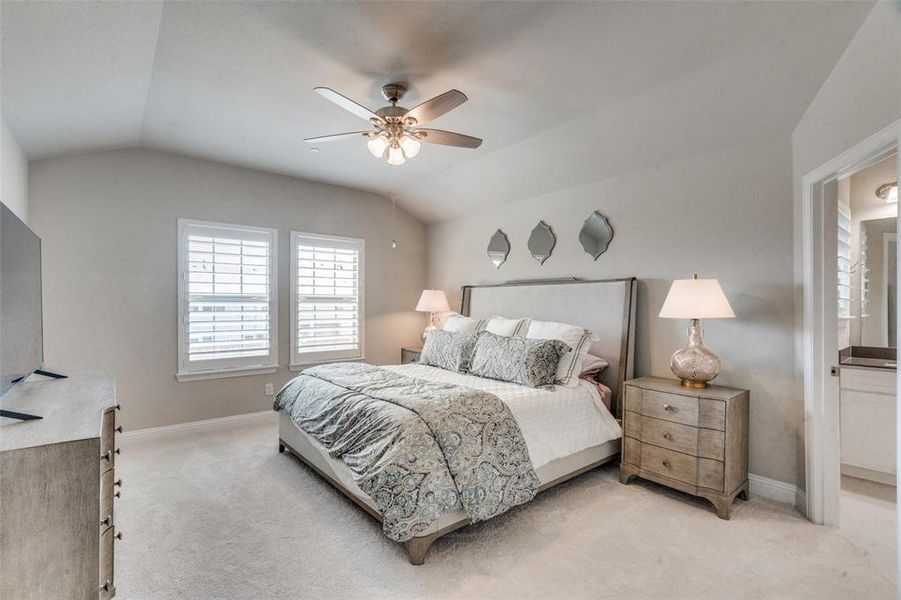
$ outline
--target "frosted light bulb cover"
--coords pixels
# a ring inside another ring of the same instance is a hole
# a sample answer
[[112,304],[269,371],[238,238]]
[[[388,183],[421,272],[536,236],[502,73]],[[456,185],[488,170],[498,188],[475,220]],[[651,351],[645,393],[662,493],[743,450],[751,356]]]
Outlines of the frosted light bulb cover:
[[388,163],[395,166],[403,164],[406,160],[404,156],[403,152],[399,146],[389,148],[388,153]]
[[406,136],[400,141],[400,145],[404,153],[407,158],[412,158],[417,155],[420,150],[421,144],[417,139]]
[[374,157],[379,158],[383,156],[388,144],[384,137],[379,136],[370,139],[367,143],[367,146],[370,152]]

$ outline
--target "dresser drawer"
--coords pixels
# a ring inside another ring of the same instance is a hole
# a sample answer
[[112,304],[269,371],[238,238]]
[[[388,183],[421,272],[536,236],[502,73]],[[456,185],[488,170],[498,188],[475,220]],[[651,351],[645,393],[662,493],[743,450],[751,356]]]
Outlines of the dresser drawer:
[[640,465],[641,459],[641,445],[639,441],[633,438],[627,437],[623,439],[623,461],[633,465]]
[[100,472],[101,474],[108,470],[113,468],[115,459],[115,408],[110,408],[102,413],[100,437]]
[[627,385],[625,387],[625,402],[624,404],[625,410],[640,413],[642,409],[642,389],[635,386]]
[[725,401],[703,398],[699,398],[699,417],[698,424],[700,427],[725,431]]
[[641,439],[642,425],[642,417],[639,413],[628,411],[624,412],[624,421],[623,423],[624,435],[632,437],[636,439]]
[[697,485],[701,487],[708,488],[719,492],[723,492],[724,485],[724,463],[716,460],[698,458],[698,478]]
[[698,447],[698,429],[690,426],[662,420],[651,417],[643,416],[641,422],[641,440],[664,448],[678,451],[687,454],[696,455]]
[[698,429],[698,456],[723,461],[725,454],[725,435],[723,431],[708,429]]
[[698,426],[698,398],[649,390],[641,390],[641,413],[646,416],[693,426]]
[[101,475],[100,490],[100,510],[99,514],[100,524],[100,530],[102,531],[113,524],[114,520],[114,484],[113,480],[114,476],[114,470],[110,469]]
[[641,469],[696,486],[697,478],[697,458],[681,453],[647,444],[641,444]]
[[111,598],[115,595],[114,578],[114,528],[110,527],[100,536],[99,589],[99,596],[100,600],[105,600]]

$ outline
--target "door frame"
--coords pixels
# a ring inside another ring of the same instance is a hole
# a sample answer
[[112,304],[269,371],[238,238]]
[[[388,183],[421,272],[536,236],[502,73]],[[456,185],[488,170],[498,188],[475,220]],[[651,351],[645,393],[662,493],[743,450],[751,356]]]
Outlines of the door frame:
[[[835,259],[825,255],[829,248],[836,246],[835,235],[827,236],[827,207],[824,201],[824,189],[838,179],[882,160],[894,152],[898,152],[899,173],[901,169],[901,120],[898,120],[817,168],[801,177],[802,206],[803,319],[802,350],[806,475],[806,514],[808,519],[816,524],[839,525],[840,464],[839,411],[837,399],[837,383],[830,371],[837,362],[837,339],[838,317],[834,301],[837,291],[826,287],[835,277]],[[832,278],[826,271],[832,268]],[[898,429],[901,434],[901,420]]]

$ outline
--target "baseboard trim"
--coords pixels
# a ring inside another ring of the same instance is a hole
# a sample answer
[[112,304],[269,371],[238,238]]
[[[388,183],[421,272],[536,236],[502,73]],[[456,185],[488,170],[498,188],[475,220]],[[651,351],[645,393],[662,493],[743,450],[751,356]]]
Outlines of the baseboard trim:
[[[793,506],[806,506],[806,497],[803,490],[799,490],[797,486],[784,482],[768,478],[754,474],[749,474],[750,490],[751,495],[755,496],[759,496],[779,502],[789,504]],[[805,497],[803,503],[800,502],[801,495]]]
[[223,417],[157,427],[124,432],[117,437],[127,439],[152,437],[177,432],[212,428],[227,425],[258,423],[268,421],[276,422],[278,413],[271,410]]

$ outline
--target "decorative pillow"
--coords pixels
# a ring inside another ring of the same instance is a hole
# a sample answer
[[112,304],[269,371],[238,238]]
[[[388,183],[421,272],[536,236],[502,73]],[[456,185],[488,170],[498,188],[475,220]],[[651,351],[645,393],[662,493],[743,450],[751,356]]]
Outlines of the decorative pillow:
[[484,320],[478,320],[458,314],[452,314],[446,317],[443,328],[444,331],[453,332],[461,332],[472,333],[477,331],[484,326]]
[[501,317],[492,317],[486,320],[482,330],[487,331],[496,335],[508,337],[515,336],[522,337],[528,328],[529,320],[524,318],[516,319],[508,319]]
[[585,356],[580,369],[580,373],[598,373],[609,367],[609,362],[603,358],[588,353]]
[[578,383],[578,378],[583,369],[582,364],[592,342],[597,340],[596,336],[591,332],[581,327],[562,323],[532,320],[529,324],[526,339],[554,339],[559,340],[566,344],[571,350],[559,361],[556,379],[556,383],[570,387],[576,387]]
[[419,363],[456,372],[466,372],[479,333],[454,332],[439,330],[433,330],[428,333],[420,356]]
[[531,340],[519,337],[503,336],[484,331],[476,341],[469,370],[469,374],[536,387],[554,384],[560,358],[568,352],[569,348],[566,344],[558,340]]

